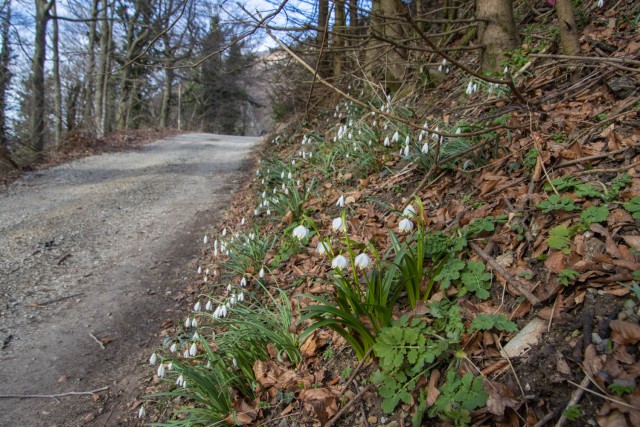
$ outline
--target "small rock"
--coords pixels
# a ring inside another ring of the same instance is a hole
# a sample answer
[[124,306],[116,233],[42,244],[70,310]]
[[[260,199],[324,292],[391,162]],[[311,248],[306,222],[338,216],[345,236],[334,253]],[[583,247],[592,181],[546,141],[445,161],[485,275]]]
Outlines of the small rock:
[[377,423],[377,417],[372,415],[370,415],[369,417],[368,415],[367,421],[371,424]]

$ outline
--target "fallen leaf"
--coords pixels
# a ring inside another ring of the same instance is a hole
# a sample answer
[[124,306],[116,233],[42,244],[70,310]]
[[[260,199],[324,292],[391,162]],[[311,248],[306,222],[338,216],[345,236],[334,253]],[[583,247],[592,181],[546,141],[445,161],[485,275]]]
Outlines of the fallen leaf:
[[520,356],[530,348],[537,344],[542,335],[546,330],[548,322],[538,318],[533,318],[529,323],[504,346],[501,352],[504,356],[511,358]]
[[629,246],[630,246],[637,251],[640,251],[640,236],[636,235],[625,235],[621,236]]
[[621,320],[614,320],[610,322],[610,326],[612,330],[611,338],[614,343],[625,345],[635,345],[640,339],[640,325],[633,323]]
[[427,397],[427,407],[431,407],[435,402],[441,393],[437,386],[438,381],[440,377],[440,372],[436,368],[431,374],[429,380],[428,390]]
[[508,388],[501,383],[485,380],[484,385],[484,389],[489,394],[486,405],[489,412],[498,416],[503,416],[505,412],[506,408],[517,408],[520,406],[520,402]]

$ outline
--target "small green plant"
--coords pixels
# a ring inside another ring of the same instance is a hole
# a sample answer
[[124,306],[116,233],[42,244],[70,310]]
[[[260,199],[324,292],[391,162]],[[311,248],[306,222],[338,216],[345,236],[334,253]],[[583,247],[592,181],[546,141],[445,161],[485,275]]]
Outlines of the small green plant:
[[622,384],[618,382],[615,381],[610,384],[609,384],[607,388],[612,392],[618,396],[623,396],[623,395],[632,393],[635,389],[635,383],[631,384]]
[[481,234],[485,232],[491,232],[495,230],[495,224],[500,223],[505,223],[507,220],[507,215],[499,215],[498,217],[490,216],[479,218],[474,219],[466,226],[464,231],[469,235],[474,236],[477,234]]
[[265,235],[260,235],[257,231],[247,234],[242,233],[226,244],[229,251],[229,258],[225,261],[224,265],[227,269],[240,276],[244,275],[249,271],[259,271],[263,265],[266,253],[273,248],[277,241],[277,235],[270,238]]
[[631,213],[633,218],[636,219],[640,219],[640,196],[637,196],[630,199],[629,202],[623,203],[624,208]]
[[539,156],[539,150],[535,148],[530,148],[525,154],[523,162],[523,166],[529,171],[533,171],[536,165],[538,156]]
[[428,412],[430,416],[435,417],[436,416],[445,421],[449,421],[455,426],[465,426],[469,424],[471,420],[471,411],[485,405],[488,398],[488,393],[484,390],[482,377],[474,377],[471,373],[467,373],[463,376],[459,377],[454,370],[448,370],[445,384],[440,388],[441,394]]
[[486,271],[485,265],[479,261],[469,261],[461,274],[460,279],[462,284],[466,290],[475,293],[476,296],[481,299],[487,299],[490,295],[488,291],[491,286],[491,278],[492,276],[490,272]]
[[488,330],[495,329],[500,331],[509,332],[517,332],[517,327],[515,323],[508,319],[505,315],[499,314],[487,315],[489,314],[479,314],[473,321],[470,327],[470,332],[481,330]]
[[535,206],[543,211],[543,213],[549,213],[555,210],[574,211],[578,209],[574,204],[574,200],[566,196],[561,196],[557,194],[553,194],[548,197],[548,199],[536,205]]
[[563,411],[562,415],[566,417],[567,419],[571,421],[575,421],[579,419],[582,415],[582,408],[580,404],[577,404],[569,406]]
[[579,272],[576,271],[569,268],[566,268],[559,272],[557,278],[560,283],[566,287],[567,286],[572,282],[579,276]]
[[581,212],[580,217],[583,223],[588,227],[593,223],[605,222],[609,214],[609,209],[605,206],[590,206]]
[[326,360],[329,360],[333,358],[334,357],[334,353],[333,349],[329,348],[322,353],[322,358]]
[[351,373],[353,370],[354,369],[348,366],[342,370],[340,374],[340,378],[344,381],[345,381],[350,377]]
[[550,248],[554,249],[559,250],[566,254],[570,253],[570,243],[571,231],[565,226],[559,226],[552,228],[549,232],[548,244]]

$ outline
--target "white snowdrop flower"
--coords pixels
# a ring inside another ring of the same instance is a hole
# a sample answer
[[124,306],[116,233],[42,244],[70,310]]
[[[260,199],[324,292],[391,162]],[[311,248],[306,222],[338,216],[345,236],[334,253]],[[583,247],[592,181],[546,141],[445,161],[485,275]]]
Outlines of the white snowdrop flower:
[[201,302],[199,301],[198,300],[194,306],[194,311],[198,312],[199,311],[201,310]]
[[295,166],[296,162],[294,158],[291,162],[292,165]]
[[221,306],[220,315],[220,317],[226,317],[227,315],[227,308],[226,304],[225,304]]
[[318,243],[317,248],[317,252],[321,255],[325,255],[328,251],[330,247],[330,246],[327,242],[323,242],[321,239]]
[[240,302],[244,301],[245,297],[244,298],[244,294],[245,293],[241,292],[237,295],[237,301]]
[[175,353],[177,349],[177,345],[176,343],[171,343],[173,344],[169,347],[169,351],[172,353]]
[[242,217],[241,221],[241,225],[245,225],[246,221],[245,217]]
[[212,309],[212,304],[211,300],[208,300],[205,306],[205,310],[207,311],[211,311]]
[[186,348],[183,353],[183,359],[184,357],[186,359],[190,357],[189,352],[188,348],[187,350]]
[[188,388],[188,384],[186,380],[184,380],[183,383],[183,388],[186,389]]
[[386,147],[390,146],[390,141],[388,136],[386,136],[384,141],[383,144]]
[[312,159],[313,157],[313,152],[309,152],[309,159]]
[[227,286],[227,291],[230,292],[231,292],[232,288],[232,284],[230,282]]
[[222,232],[222,236],[225,237],[227,235],[227,231],[226,227],[225,227]]
[[408,134],[405,139],[405,144],[408,145],[410,144],[411,140],[411,136]]
[[301,185],[301,181],[299,178],[296,182],[296,185],[300,186]]
[[388,130],[388,123],[385,123],[383,127],[383,128],[385,131]]
[[197,274],[200,275],[202,272],[202,268],[200,265],[197,270]]
[[338,113],[336,112],[335,111],[333,117],[336,118],[338,117]]
[[374,120],[372,124],[374,128],[375,127],[377,126],[377,120]]
[[422,146],[421,152],[424,154],[428,154],[429,150],[429,145],[428,143],[424,143],[423,148]]
[[392,140],[394,142],[398,142],[399,140],[399,135],[398,131],[395,131],[393,135]]
[[266,198],[266,190],[262,192],[261,196],[264,200]]
[[469,159],[467,160],[463,163],[462,169],[464,170],[468,170],[466,169],[474,162],[470,159]]
[[415,215],[416,217],[416,210],[412,205],[408,205],[402,212],[402,215],[406,218],[413,218]]
[[197,328],[198,324],[197,320],[195,319],[197,318],[193,318],[191,321],[191,327],[193,328]]
[[264,278],[265,276],[265,272],[264,267],[262,267],[259,272],[259,276],[260,278]]
[[177,378],[176,383],[177,386],[182,386],[184,383],[184,378],[182,374]]
[[298,153],[299,156],[302,157],[303,157],[303,151],[300,150]]
[[408,156],[410,151],[410,146],[408,145],[407,144],[404,148],[404,156]]
[[351,132],[349,132],[348,136],[347,134],[348,139],[353,139],[353,136]]
[[346,225],[342,219],[341,217],[336,217],[332,222],[332,229],[335,231],[346,231]]
[[335,135],[332,139],[332,140],[335,144],[337,142],[337,138]]
[[146,416],[146,412],[144,406],[145,405],[142,405],[139,410],[138,413],[138,418],[140,419],[145,417]]
[[203,243],[206,245],[208,242],[208,237],[206,234],[203,239]]
[[368,140],[368,145],[371,146],[372,146],[372,140]]
[[189,349],[189,353],[192,357],[196,356],[197,352],[197,347],[196,343],[192,343],[192,344]]
[[343,195],[341,195],[337,201],[335,206],[344,207],[345,203],[345,200]]
[[150,365],[155,365],[157,361],[157,355],[154,351],[151,356],[149,360]]
[[167,371],[171,371],[173,368],[173,363],[171,362],[170,361],[167,365]]
[[403,148],[400,148],[398,152],[398,156],[402,156],[403,154]]
[[350,156],[350,154],[348,153],[346,153],[345,157],[347,160]]
[[340,270],[345,268],[348,266],[349,262],[344,256],[340,255],[338,255],[333,259],[331,264],[333,269],[335,269]]
[[192,339],[195,341],[199,340],[200,336],[199,336],[198,332],[195,332],[193,335]]
[[284,191],[285,196],[288,196],[289,194],[289,189],[287,188],[285,188]]
[[216,257],[218,257],[219,253],[217,246],[216,248],[214,248],[213,256]]
[[272,215],[271,214],[271,213],[270,209],[267,209],[266,214],[268,216]]
[[258,209],[254,209],[254,216],[258,216],[259,214],[259,213]]
[[240,282],[240,286],[242,287],[246,287],[247,285],[247,279],[244,277],[243,276]]
[[399,223],[398,228],[400,232],[409,232],[413,230],[414,226],[413,222],[409,219],[407,218],[403,218]]
[[473,91],[474,93],[478,91],[478,85],[479,84],[475,83],[473,85]]
[[284,190],[286,189],[286,186],[284,182],[283,182],[281,186],[281,189]]
[[236,295],[234,294],[232,294],[230,298],[230,303],[231,305],[235,305],[237,300]]
[[161,378],[164,377],[165,373],[165,367],[163,363],[160,363],[157,370],[157,376]]
[[293,229],[293,236],[301,240],[305,238],[309,235],[309,231],[305,226],[301,225],[299,225]]
[[237,368],[238,366],[237,360],[234,357],[232,360],[232,365]]
[[275,188],[273,188],[273,192],[272,190],[273,194],[275,194],[277,193],[277,189]]
[[191,326],[191,319],[189,318],[187,318],[184,323],[185,328],[190,328]]
[[598,0],[597,6],[599,7],[597,8],[602,8],[604,5],[604,0]]
[[371,113],[370,113],[373,118],[376,114],[376,112],[375,111],[371,111]]
[[220,318],[221,307],[219,305],[215,310],[213,314],[213,316],[215,319]]
[[442,72],[443,71],[443,67],[444,66],[440,65],[438,67],[438,72]]
[[357,256],[356,256],[354,260],[354,264],[360,269],[364,269],[370,266],[372,262],[370,257],[366,254],[362,253]]
[[458,127],[455,132],[455,134],[461,134],[461,129],[462,128]]

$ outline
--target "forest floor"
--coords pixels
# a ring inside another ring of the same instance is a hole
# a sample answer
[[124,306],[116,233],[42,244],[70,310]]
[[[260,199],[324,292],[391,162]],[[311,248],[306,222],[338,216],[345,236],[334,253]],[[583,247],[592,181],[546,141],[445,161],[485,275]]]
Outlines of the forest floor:
[[75,160],[64,163],[27,172],[0,190],[0,425],[48,426],[117,425],[133,411],[130,406],[138,396],[139,364],[161,342],[164,328],[171,326],[179,313],[186,283],[193,272],[204,227],[217,222],[251,164],[250,153],[257,139],[200,134],[183,134],[144,145],[132,137],[115,138],[107,147],[96,148],[98,143],[85,143],[70,151]]

